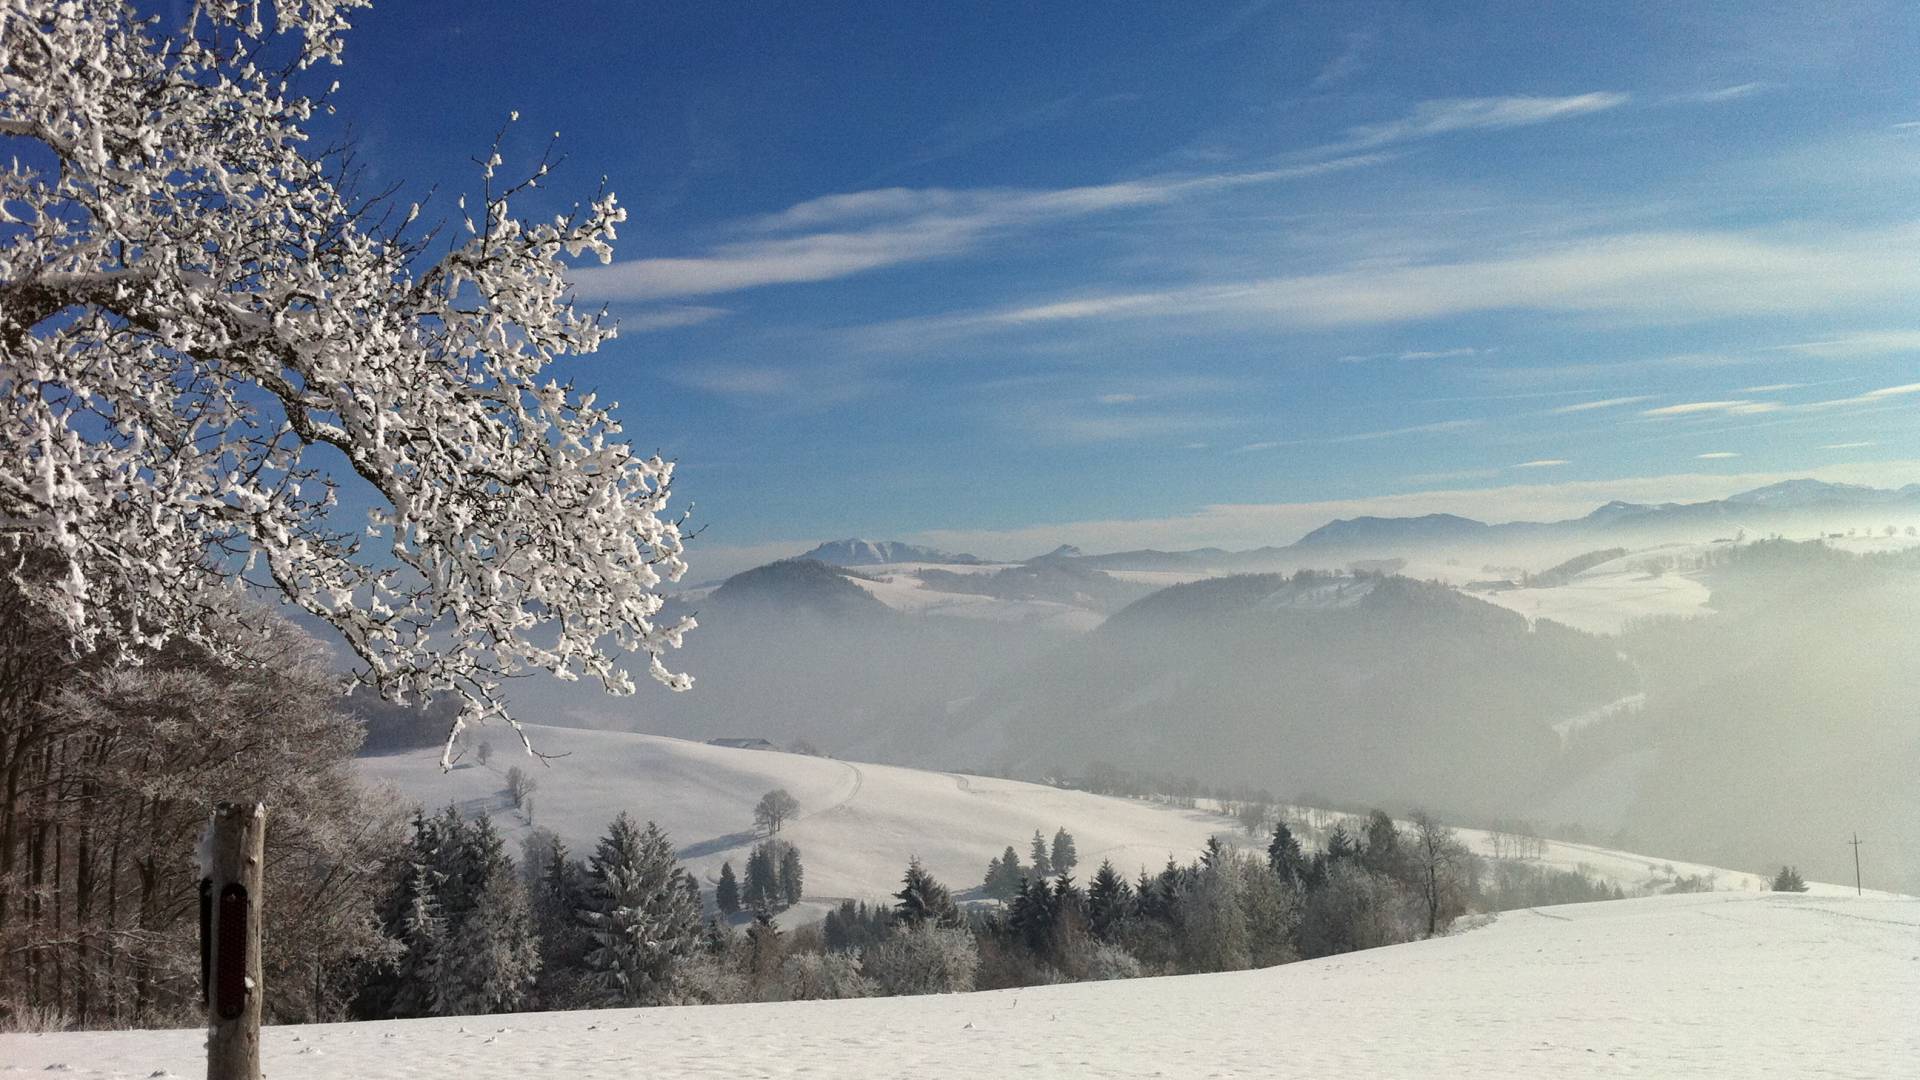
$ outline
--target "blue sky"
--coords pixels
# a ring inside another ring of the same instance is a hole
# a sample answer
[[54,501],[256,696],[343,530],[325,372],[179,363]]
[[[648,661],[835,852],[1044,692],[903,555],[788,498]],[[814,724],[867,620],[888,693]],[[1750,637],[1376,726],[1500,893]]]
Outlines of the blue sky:
[[1336,513],[1449,510],[1497,518],[1578,513],[1610,498],[1706,498],[1790,474],[1889,484],[1920,481],[1920,70],[1920,8],[1906,4],[897,4],[394,3],[357,17],[337,102],[372,190],[395,182],[447,213],[511,110],[507,165],[532,163],[555,131],[565,158],[546,196],[586,197],[604,175],[630,211],[614,265],[579,273],[581,295],[613,306],[623,337],[565,373],[615,399],[636,442],[680,458],[679,498],[696,503],[695,578],[724,573],[831,536],[922,538],[999,557],[1032,554],[1065,540],[1096,548],[1284,543]]

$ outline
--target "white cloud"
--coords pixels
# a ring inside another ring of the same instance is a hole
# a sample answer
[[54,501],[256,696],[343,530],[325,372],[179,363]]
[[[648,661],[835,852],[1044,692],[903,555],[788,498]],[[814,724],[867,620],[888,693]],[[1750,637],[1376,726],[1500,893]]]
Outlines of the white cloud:
[[1773,393],[1802,388],[1809,384],[1799,383],[1778,383],[1740,388],[1735,392],[1742,393]]
[[1779,403],[1740,399],[1740,400],[1703,401],[1678,404],[1643,410],[1639,415],[1656,418],[1665,418],[1713,413],[1731,415],[1749,415],[1777,411],[1782,407]]
[[1619,107],[1630,101],[1630,95],[1618,92],[1595,92],[1563,97],[1522,96],[1432,100],[1419,103],[1410,114],[1395,120],[1349,128],[1346,139],[1337,146],[1344,149],[1371,148],[1458,131],[1507,129],[1573,118]]
[[1484,421],[1473,419],[1457,419],[1403,427],[1333,436],[1252,442],[1237,448],[1236,452],[1254,452],[1292,446],[1344,444],[1378,440],[1410,435],[1450,433],[1474,429],[1483,425]]
[[1857,441],[1850,442],[1827,444],[1820,446],[1820,450],[1844,450],[1870,448],[1879,445],[1876,441]]
[[1796,343],[1772,347],[1774,351],[1789,351],[1820,358],[1840,358],[1911,352],[1920,352],[1920,330],[1894,330],[1857,333],[1837,338]]
[[1431,350],[1417,350],[1341,356],[1337,362],[1351,364],[1382,360],[1420,361],[1458,358],[1475,356],[1492,351],[1468,347]]
[[1519,469],[1531,469],[1555,467],[1572,463],[1567,459],[1540,459],[1516,464],[1510,468]]
[[720,244],[699,255],[635,259],[573,269],[569,278],[583,296],[609,300],[647,300],[715,294],[769,285],[827,281],[887,267],[954,256],[974,249],[998,232],[1117,210],[1167,204],[1202,193],[1304,178],[1388,161],[1388,155],[1363,154],[1277,169],[1187,177],[1169,177],[1050,190],[1010,189],[961,190],[889,188],[819,197],[737,225],[753,238]]
[[1777,88],[1778,84],[1765,81],[1754,81],[1691,93],[1675,95],[1670,100],[1678,102],[1708,104],[1736,100],[1748,97]]
[[1655,395],[1636,395],[1596,400],[1571,404],[1548,410],[1549,415],[1563,415],[1612,408],[1641,403],[1655,399]]
[[1875,232],[1790,239],[1738,232],[1679,232],[1619,234],[1487,258],[1401,265],[1370,265],[1323,273],[1185,286],[1161,290],[1085,295],[1004,308],[895,322],[864,328],[881,343],[900,348],[940,333],[959,334],[1099,319],[1231,319],[1271,326],[1306,328],[1395,323],[1505,310],[1618,315],[1656,322],[1815,312],[1904,298],[1920,290],[1920,261],[1906,255],[1920,231],[1905,225]]
[[1720,460],[1737,458],[1742,455],[1734,452],[1723,452],[1709,452],[1696,455],[1696,458],[1700,460]]
[[1095,400],[1100,404],[1107,405],[1116,405],[1137,403],[1147,399],[1144,395],[1133,393],[1104,393],[1096,396]]

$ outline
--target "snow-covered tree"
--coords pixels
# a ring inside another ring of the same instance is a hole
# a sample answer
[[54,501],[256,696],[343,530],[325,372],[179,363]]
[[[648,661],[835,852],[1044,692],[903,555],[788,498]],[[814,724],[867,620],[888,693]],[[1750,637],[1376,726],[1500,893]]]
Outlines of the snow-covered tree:
[[903,888],[893,895],[897,902],[894,909],[896,918],[908,927],[918,927],[929,924],[950,926],[959,924],[959,912],[949,890],[931,875],[916,856],[911,859],[903,880]]
[[787,843],[781,852],[777,871],[778,885],[781,898],[786,906],[797,904],[802,899],[804,886],[804,871],[797,847]]
[[1041,831],[1037,828],[1030,843],[1030,858],[1035,876],[1041,878],[1049,877],[1055,871],[1052,865],[1050,848]]
[[415,816],[411,848],[388,907],[384,922],[403,949],[391,978],[377,981],[364,1008],[378,1016],[468,1015],[517,1009],[531,987],[539,965],[539,946],[522,882],[488,818],[465,822],[451,806],[436,816]]
[[650,821],[643,831],[623,812],[610,826],[589,863],[588,887],[581,916],[593,943],[584,960],[598,978],[606,1001],[633,1006],[664,1003],[672,997],[675,968],[698,947],[701,930],[700,913],[681,880],[685,872],[675,861],[675,852],[666,834]]
[[1061,826],[1052,839],[1050,854],[1050,864],[1053,872],[1063,874],[1070,872],[1078,864],[1077,853],[1074,838]]
[[[516,216],[549,176],[544,160],[510,179],[497,142],[481,165],[476,197],[441,210],[361,200],[350,189],[344,152],[317,148],[311,119],[331,107],[323,69],[340,63],[349,16],[367,0],[195,3],[184,22],[157,20],[125,0],[0,0],[0,539],[3,571],[74,652],[135,659],[176,638],[225,656],[232,644],[209,627],[242,581],[265,587],[337,630],[371,684],[395,700],[450,692],[465,701],[454,728],[502,714],[501,679],[531,669],[631,692],[630,655],[675,690],[691,684],[661,661],[692,621],[660,622],[662,584],[685,572],[680,521],[666,515],[673,464],[631,449],[610,407],[553,376],[557,360],[597,350],[616,330],[602,313],[577,309],[567,279],[571,258],[607,259],[623,212],[610,192],[559,216]],[[374,507],[363,521],[347,518],[342,493]]]

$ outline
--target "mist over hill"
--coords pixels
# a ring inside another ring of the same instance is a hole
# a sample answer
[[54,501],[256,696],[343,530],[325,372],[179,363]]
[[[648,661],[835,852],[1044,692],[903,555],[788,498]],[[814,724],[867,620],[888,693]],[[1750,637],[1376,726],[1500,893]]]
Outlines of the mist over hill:
[[[1790,860],[1832,880],[1850,872],[1850,850],[1834,838],[1861,827],[1873,882],[1920,888],[1919,821],[1890,795],[1920,763],[1909,703],[1920,698],[1919,572],[1905,555],[1920,488],[1874,489],[1805,482],[1784,483],[1708,504],[1609,504],[1570,522],[1491,525],[1453,516],[1336,522],[1289,547],[1086,553],[1066,545],[1019,564],[881,562],[852,567],[799,558],[758,567],[674,601],[702,623],[669,663],[696,676],[696,690],[679,696],[646,687],[632,700],[522,696],[528,720],[703,738],[727,735],[806,741],[831,754],[939,768],[985,769],[1029,779],[1085,775],[1096,765],[1355,803],[1423,804],[1461,818],[1522,817],[1603,840],[1761,871]],[[918,560],[938,552],[881,542],[862,550]],[[1817,542],[1756,541],[1774,527]]]
[[1543,784],[1560,745],[1552,723],[1630,692],[1636,681],[1609,641],[1546,622],[1536,622],[1439,585],[1395,576],[1305,574],[1227,576],[1168,588],[1127,607],[1096,631],[994,688],[944,726],[950,753],[1018,770],[1086,770],[1093,762],[1299,791],[1334,792],[1356,800],[1422,801],[1479,813],[1496,813]]

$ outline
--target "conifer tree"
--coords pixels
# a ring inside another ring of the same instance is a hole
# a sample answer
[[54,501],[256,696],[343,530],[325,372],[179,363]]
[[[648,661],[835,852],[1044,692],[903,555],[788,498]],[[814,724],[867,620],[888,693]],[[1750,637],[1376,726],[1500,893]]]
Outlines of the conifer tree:
[[741,896],[739,886],[730,861],[723,863],[716,891],[716,905],[722,913],[729,915],[737,913],[741,908]]
[[1050,855],[1051,867],[1055,873],[1067,874],[1078,862],[1074,838],[1061,826],[1053,837]]
[[1300,844],[1284,821],[1276,824],[1267,851],[1268,867],[1282,883],[1294,888],[1301,887],[1307,875],[1307,862]]
[[1040,830],[1036,829],[1031,842],[1030,857],[1035,878],[1045,878],[1051,876],[1053,872],[1050,850],[1047,842]]
[[894,895],[897,901],[895,908],[896,917],[911,929],[930,924],[953,926],[959,923],[959,912],[948,890],[928,873],[916,855],[911,859],[903,881],[903,888]]
[[1007,846],[1001,856],[990,862],[983,885],[984,892],[991,898],[1004,901],[1009,900],[1020,888],[1025,872],[1013,847]]
[[776,905],[779,893],[776,864],[769,845],[764,843],[755,846],[746,863],[742,902],[747,909],[756,911]]
[[779,894],[785,905],[789,906],[799,903],[803,895],[804,874],[798,849],[791,844],[786,844],[781,853],[777,873]]
[[624,811],[610,826],[608,834],[602,838],[589,866],[589,889],[581,916],[593,943],[585,959],[608,1003],[634,1005],[659,1004],[669,1000],[680,962],[697,948],[701,920],[684,884],[685,871],[676,864],[674,850],[666,835],[651,821],[642,831]]
[[1809,888],[1795,867],[1783,866],[1772,884],[1772,891],[1806,892]]
[[1110,861],[1103,861],[1091,880],[1088,892],[1088,923],[1093,934],[1102,941],[1111,941],[1123,919],[1131,913],[1133,902],[1133,891],[1126,881],[1115,870]]

